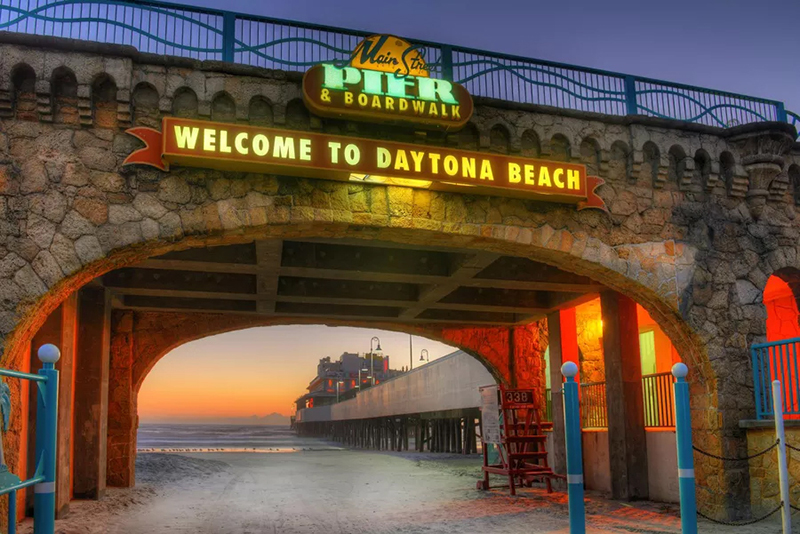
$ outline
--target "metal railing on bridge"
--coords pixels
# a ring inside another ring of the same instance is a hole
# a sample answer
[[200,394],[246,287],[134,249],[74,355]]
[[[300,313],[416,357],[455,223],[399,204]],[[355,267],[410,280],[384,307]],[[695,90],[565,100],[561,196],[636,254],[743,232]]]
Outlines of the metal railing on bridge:
[[[327,62],[345,63],[359,41],[370,34],[366,32],[163,2],[136,0],[0,0],[0,30],[135,46],[141,52],[239,63],[273,69],[303,71],[316,64]],[[424,52],[431,75],[461,83],[474,95],[515,102],[613,115],[644,115],[722,127],[729,127],[752,122],[777,121],[798,125],[800,116],[785,110],[782,102],[618,73],[443,44],[414,40]]]
[[761,419],[774,419],[774,410],[772,398],[772,381],[777,380],[781,382],[784,415],[790,418],[797,418],[800,414],[800,376],[798,362],[798,346],[800,338],[795,338],[779,341],[752,345],[751,350],[756,410],[756,418]]

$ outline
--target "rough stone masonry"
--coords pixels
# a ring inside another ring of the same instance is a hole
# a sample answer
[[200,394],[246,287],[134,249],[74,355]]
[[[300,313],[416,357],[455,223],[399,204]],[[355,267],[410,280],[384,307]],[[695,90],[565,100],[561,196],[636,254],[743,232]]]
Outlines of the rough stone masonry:
[[[642,304],[663,329],[691,369],[694,437],[708,450],[729,456],[746,454],[748,446],[738,421],[753,417],[752,380],[747,346],[765,339],[764,285],[773,273],[791,282],[800,274],[798,206],[800,202],[800,152],[791,126],[774,123],[747,125],[726,130],[643,117],[613,117],[477,99],[474,116],[465,129],[451,135],[312,117],[302,104],[299,75],[241,66],[141,54],[129,47],[4,34],[0,48],[0,345],[3,367],[27,369],[31,339],[50,313],[85,283],[110,270],[173,250],[275,237],[355,237],[431,246],[471,248],[530,258],[594,279]],[[132,125],[158,126],[165,115],[309,130],[584,163],[607,182],[599,191],[610,211],[575,211],[575,207],[522,200],[277,176],[177,168],[170,173],[119,165],[140,143],[123,131]],[[705,513],[733,518],[748,501],[749,477],[743,466],[721,465],[697,457],[698,494]],[[17,403],[5,444],[11,470],[20,465],[24,442],[22,406]]]

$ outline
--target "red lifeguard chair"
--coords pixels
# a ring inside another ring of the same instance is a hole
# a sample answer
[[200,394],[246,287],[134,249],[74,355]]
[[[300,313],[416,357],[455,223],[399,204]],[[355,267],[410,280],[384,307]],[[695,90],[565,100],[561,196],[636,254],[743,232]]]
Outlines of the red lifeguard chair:
[[[499,463],[489,465],[488,444],[485,440],[487,431],[482,430],[481,437],[483,452],[483,480],[478,481],[478,489],[486,490],[490,489],[489,475],[493,474],[507,476],[511,495],[516,495],[516,487],[530,486],[533,481],[544,481],[548,492],[552,492],[551,480],[555,478],[564,479],[563,475],[555,474],[548,465],[545,430],[552,430],[552,423],[540,421],[538,416],[540,408],[532,389],[505,389],[501,384],[497,389],[499,412],[501,414],[499,438],[496,444],[499,454]],[[492,418],[491,414],[483,413],[483,419]],[[484,408],[495,409],[485,403]]]

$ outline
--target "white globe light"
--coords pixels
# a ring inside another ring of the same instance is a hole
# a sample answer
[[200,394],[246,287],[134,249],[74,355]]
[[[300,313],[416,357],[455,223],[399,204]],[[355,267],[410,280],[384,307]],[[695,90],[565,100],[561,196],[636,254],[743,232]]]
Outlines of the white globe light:
[[688,367],[683,363],[680,362],[675,364],[672,368],[672,373],[674,377],[679,378],[685,378],[688,374]]
[[562,375],[568,378],[571,378],[576,376],[578,372],[578,367],[576,363],[569,361],[562,365],[561,370]]
[[38,357],[41,362],[46,363],[55,363],[59,360],[61,355],[59,349],[55,345],[51,344],[45,344],[39,348],[38,353]]

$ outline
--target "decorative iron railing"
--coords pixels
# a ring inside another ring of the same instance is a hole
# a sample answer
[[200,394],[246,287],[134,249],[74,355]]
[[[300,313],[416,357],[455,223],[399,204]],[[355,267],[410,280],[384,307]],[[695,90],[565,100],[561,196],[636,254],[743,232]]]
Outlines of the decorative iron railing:
[[[130,45],[143,52],[240,63],[274,69],[302,71],[317,63],[346,61],[357,43],[369,33],[346,29],[146,0],[0,0],[0,30]],[[429,42],[413,41],[424,49],[432,75],[461,83],[474,95],[516,102],[614,115],[644,115],[724,127],[753,122],[772,121],[789,122],[797,127],[800,117],[785,110],[782,102],[593,69]]]
[[675,416],[673,383],[674,379],[670,371],[642,376],[642,382],[644,405],[645,427],[654,428],[671,427],[675,427]]
[[751,347],[756,409],[756,415],[758,419],[774,418],[774,414],[772,398],[772,381],[777,379],[781,382],[783,402],[783,412],[786,418],[798,418],[800,414],[800,376],[798,362],[798,346],[800,342],[800,337],[768,343],[756,344]]
[[596,382],[594,383],[584,383],[580,385],[580,401],[581,423],[582,428],[607,428],[608,424],[607,415],[606,386],[606,382]]

